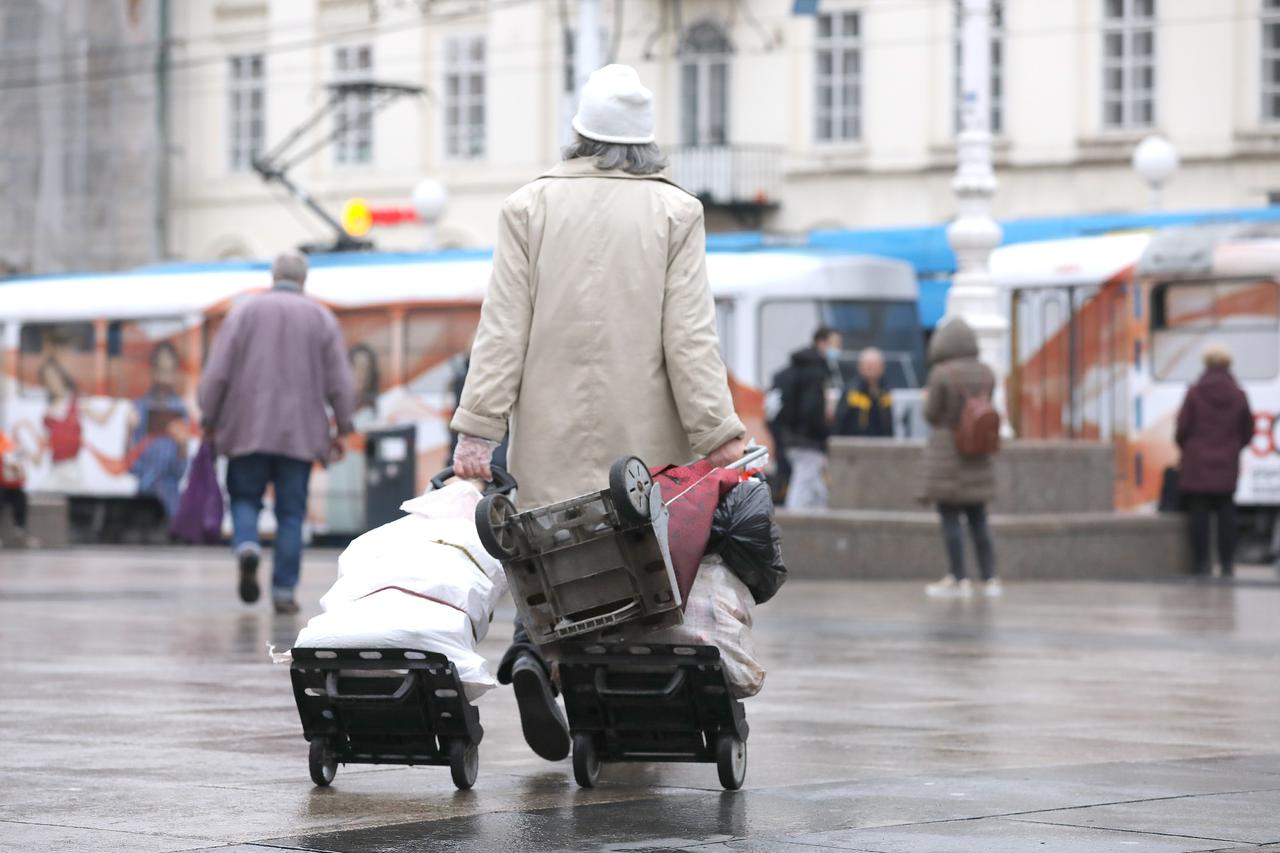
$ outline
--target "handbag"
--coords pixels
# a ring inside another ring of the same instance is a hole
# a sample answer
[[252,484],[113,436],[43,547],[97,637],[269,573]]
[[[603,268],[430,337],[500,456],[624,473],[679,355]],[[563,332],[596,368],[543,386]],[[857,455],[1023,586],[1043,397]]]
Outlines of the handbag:
[[186,487],[180,498],[178,508],[170,524],[170,532],[177,538],[193,544],[216,544],[221,538],[224,505],[222,493],[217,480],[213,448],[207,441],[202,442],[191,464]]

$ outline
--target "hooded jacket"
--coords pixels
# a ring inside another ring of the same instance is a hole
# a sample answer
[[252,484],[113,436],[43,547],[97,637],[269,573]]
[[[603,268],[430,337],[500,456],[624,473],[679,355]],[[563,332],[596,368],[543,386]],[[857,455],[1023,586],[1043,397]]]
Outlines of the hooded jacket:
[[830,432],[826,416],[826,389],[831,377],[831,369],[823,353],[814,346],[794,352],[791,356],[789,366],[779,377],[777,383],[782,392],[782,407],[778,420],[786,447],[825,451]]
[[987,503],[994,498],[995,486],[992,456],[966,457],[959,453],[955,444],[954,429],[958,426],[965,401],[971,396],[981,395],[991,398],[995,387],[995,378],[991,369],[978,361],[979,349],[975,333],[963,319],[953,317],[936,331],[928,349],[929,374],[927,383],[924,415],[931,428],[925,447],[922,498],[933,503],[962,505]]
[[1179,486],[1184,493],[1199,494],[1231,494],[1237,489],[1241,451],[1251,442],[1254,432],[1254,419],[1246,396],[1226,368],[1209,368],[1189,389],[1179,412],[1175,436],[1182,453]]

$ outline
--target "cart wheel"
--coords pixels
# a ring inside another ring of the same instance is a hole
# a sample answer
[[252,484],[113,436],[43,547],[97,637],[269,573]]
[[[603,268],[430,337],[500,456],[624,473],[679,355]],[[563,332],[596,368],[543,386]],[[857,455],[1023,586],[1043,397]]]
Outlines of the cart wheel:
[[479,761],[477,745],[460,739],[450,741],[448,750],[451,774],[455,786],[460,790],[470,790],[477,779]]
[[598,757],[594,740],[589,734],[579,734],[573,735],[573,767],[575,779],[581,788],[593,788],[598,781],[601,763]]
[[720,782],[726,790],[736,790],[740,789],[745,779],[747,763],[746,743],[734,735],[730,734],[721,734],[717,740],[717,768]]
[[611,465],[609,477],[610,495],[619,514],[627,521],[634,523],[645,523],[650,521],[650,495],[653,482],[649,470],[643,461],[636,457],[621,457]]
[[515,505],[504,495],[494,494],[485,497],[477,504],[475,518],[478,534],[482,544],[491,556],[501,560],[510,559],[519,555],[515,527],[509,522],[518,514]]
[[318,737],[310,741],[309,760],[309,770],[311,778],[315,785],[323,787],[330,785],[336,775],[337,759],[327,739]]

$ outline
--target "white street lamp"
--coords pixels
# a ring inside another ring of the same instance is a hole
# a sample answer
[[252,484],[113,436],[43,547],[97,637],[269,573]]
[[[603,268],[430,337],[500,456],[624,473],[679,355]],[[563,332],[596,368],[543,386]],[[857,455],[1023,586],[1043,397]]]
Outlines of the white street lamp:
[[1158,134],[1152,134],[1141,140],[1134,150],[1132,157],[1132,166],[1135,171],[1150,188],[1150,205],[1153,210],[1162,207],[1162,188],[1175,174],[1179,168],[1180,160],[1177,150],[1166,138]]
[[947,316],[963,317],[976,332],[983,360],[1001,377],[1004,370],[1008,326],[988,264],[990,252],[1001,243],[1002,229],[989,213],[996,183],[992,162],[992,138],[990,130],[990,86],[991,0],[963,0],[961,23],[961,90],[960,128],[957,138],[957,170],[952,185],[957,200],[958,216],[946,232],[957,259],[957,270],[947,297]]

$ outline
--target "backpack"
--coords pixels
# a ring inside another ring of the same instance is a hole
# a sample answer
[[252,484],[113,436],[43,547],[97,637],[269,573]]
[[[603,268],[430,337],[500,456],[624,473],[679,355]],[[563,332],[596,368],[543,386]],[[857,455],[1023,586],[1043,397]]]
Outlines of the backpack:
[[1000,432],[1001,422],[1000,415],[986,395],[966,395],[958,423],[953,432],[956,448],[960,455],[966,457],[979,457],[991,455],[998,451],[1000,444]]

